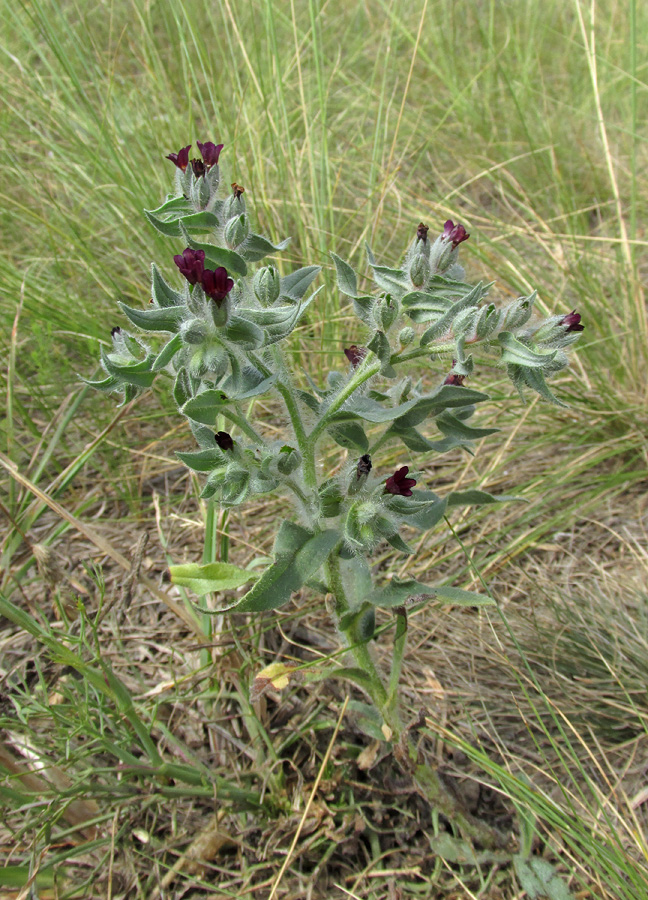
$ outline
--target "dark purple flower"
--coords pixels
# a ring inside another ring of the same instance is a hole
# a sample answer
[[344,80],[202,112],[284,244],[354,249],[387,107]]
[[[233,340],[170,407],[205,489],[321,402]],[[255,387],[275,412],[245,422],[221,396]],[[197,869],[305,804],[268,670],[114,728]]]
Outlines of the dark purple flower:
[[466,376],[458,374],[452,372],[447,375],[443,383],[445,385],[449,385],[464,386],[464,381]]
[[422,223],[420,223],[417,228],[417,233],[416,238],[418,244],[419,240],[426,244],[427,239],[427,235],[430,228]]
[[412,478],[406,478],[409,471],[409,466],[404,466],[396,471],[393,475],[388,478],[385,483],[385,493],[407,497],[412,496],[412,488],[416,485],[416,480]]
[[581,319],[581,315],[574,310],[569,314],[565,315],[558,324],[567,326],[566,331],[569,332],[581,332],[584,330],[584,326],[580,324]]
[[205,175],[206,167],[203,161],[198,159],[192,159],[191,162],[192,169],[195,177],[198,178]]
[[356,475],[358,479],[368,476],[372,468],[371,458],[369,454],[365,454],[361,456],[357,464],[356,471]]
[[234,444],[233,440],[230,434],[224,431],[220,431],[214,434],[216,443],[219,448],[224,451],[229,451],[233,450]]
[[201,282],[203,274],[205,254],[203,250],[194,250],[190,248],[186,248],[181,255],[175,255],[174,260],[180,271],[191,285]]
[[218,164],[220,152],[223,150],[224,144],[215,145],[213,142],[208,142],[202,143],[199,141],[196,142],[202,156],[204,164],[207,170]]
[[231,185],[234,197],[238,200],[244,191],[245,192],[244,188],[235,182],[234,181]]
[[365,348],[359,347],[354,344],[349,347],[344,349],[345,354],[352,367],[355,368],[362,362],[368,352]]
[[234,286],[234,281],[228,277],[226,268],[221,266],[214,270],[204,269],[200,282],[206,294],[220,306],[222,302]]
[[455,249],[462,242],[468,239],[470,235],[466,231],[463,225],[459,224],[455,225],[452,220],[447,220],[444,224],[444,228],[443,237],[448,241],[452,241],[453,249]]
[[111,329],[111,336],[114,337],[119,334],[121,334],[121,328],[118,326],[116,326]]
[[186,169],[189,162],[189,151],[191,147],[191,144],[183,148],[177,153],[169,153],[166,158],[170,160],[180,169],[184,172]]

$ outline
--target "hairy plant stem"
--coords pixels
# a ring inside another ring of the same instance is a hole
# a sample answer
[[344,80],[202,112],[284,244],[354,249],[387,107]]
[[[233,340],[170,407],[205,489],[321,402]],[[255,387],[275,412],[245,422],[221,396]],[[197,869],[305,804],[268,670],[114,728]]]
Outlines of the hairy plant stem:
[[471,815],[465,808],[460,798],[446,785],[437,771],[427,764],[418,762],[418,750],[407,729],[403,727],[399,713],[397,688],[404,654],[407,629],[407,618],[404,610],[398,610],[392,667],[388,689],[377,668],[367,643],[356,634],[354,624],[345,630],[340,627],[340,620],[350,609],[340,571],[339,547],[327,559],[326,568],[328,588],[334,598],[334,617],[337,628],[356,663],[367,676],[369,693],[374,704],[382,716],[391,733],[390,739],[395,747],[395,759],[403,770],[409,775],[434,809],[440,813],[466,836],[489,849],[502,849],[508,845],[508,838],[497,829]]

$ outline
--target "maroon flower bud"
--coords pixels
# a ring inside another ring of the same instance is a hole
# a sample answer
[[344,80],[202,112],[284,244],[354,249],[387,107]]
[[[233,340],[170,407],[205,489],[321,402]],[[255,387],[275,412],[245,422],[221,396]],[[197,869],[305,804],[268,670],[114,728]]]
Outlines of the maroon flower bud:
[[204,264],[205,254],[203,250],[194,250],[190,248],[186,248],[181,255],[175,255],[174,260],[180,271],[191,285],[201,282],[204,269]]
[[222,302],[234,286],[234,281],[228,277],[226,268],[221,266],[212,271],[208,269],[204,270],[200,282],[206,294],[220,306]]
[[355,368],[362,362],[368,352],[365,348],[359,347],[354,344],[350,347],[343,350],[352,367]]
[[234,444],[233,440],[230,434],[224,431],[220,431],[214,434],[216,443],[219,448],[224,451],[229,451],[233,450]]
[[190,161],[195,178],[204,177],[206,171],[206,167],[203,161],[198,159],[194,159]]
[[567,326],[566,331],[569,332],[581,332],[584,330],[584,326],[580,324],[581,319],[581,315],[574,310],[569,314],[565,315],[558,324],[565,326]]
[[443,236],[447,241],[451,241],[454,249],[462,242],[468,239],[470,236],[466,231],[463,225],[459,224],[455,225],[452,220],[447,220],[444,224],[444,229]]
[[186,169],[189,162],[189,151],[191,147],[191,144],[183,148],[177,153],[169,153],[166,158],[172,161],[180,169],[184,172]]
[[417,228],[417,233],[416,238],[417,244],[420,240],[424,243],[428,242],[427,241],[427,235],[430,228],[422,223],[420,223]]
[[202,156],[204,164],[207,170],[218,164],[220,152],[221,152],[224,146],[223,144],[216,145],[212,142],[208,142],[202,143],[198,141],[196,142]]
[[466,376],[458,374],[452,372],[447,375],[443,383],[449,385],[464,386],[464,381]]
[[361,456],[357,464],[356,471],[356,475],[358,479],[368,476],[372,468],[372,464],[371,459],[369,454],[365,454]]
[[406,478],[409,471],[409,466],[404,466],[396,471],[393,475],[388,478],[385,483],[385,493],[407,497],[412,496],[412,488],[416,485],[416,480],[412,478]]
[[244,188],[235,182],[234,181],[231,185],[234,197],[237,199],[239,199],[241,195],[245,192]]
[[116,326],[111,329],[111,337],[115,337],[117,335],[121,333],[121,328],[118,326]]

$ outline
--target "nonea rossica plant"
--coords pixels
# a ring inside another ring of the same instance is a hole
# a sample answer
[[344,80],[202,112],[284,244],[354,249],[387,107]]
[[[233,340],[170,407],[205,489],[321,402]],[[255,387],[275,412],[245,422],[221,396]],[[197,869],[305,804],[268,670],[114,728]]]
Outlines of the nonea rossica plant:
[[[370,703],[356,705],[369,732],[393,745],[399,764],[408,770],[436,807],[482,844],[501,844],[504,838],[468,815],[433,770],[420,763],[398,708],[398,685],[411,607],[431,598],[454,605],[485,606],[494,601],[469,591],[372,573],[371,556],[384,541],[401,554],[413,553],[401,533],[403,526],[424,531],[435,527],[452,508],[514,500],[472,488],[440,496],[425,486],[412,460],[470,444],[496,431],[469,424],[476,410],[489,396],[465,384],[473,372],[474,356],[502,366],[521,395],[530,390],[557,404],[546,380],[569,364],[567,353],[584,328],[575,310],[543,319],[534,314],[535,293],[500,306],[489,300],[491,284],[470,284],[458,259],[461,244],[470,238],[463,225],[448,221],[435,239],[419,224],[398,268],[381,264],[367,246],[367,259],[374,290],[363,292],[356,271],[333,253],[339,291],[348,297],[367,337],[362,344],[340,349],[340,365],[322,382],[291,368],[285,345],[319,292],[308,292],[321,267],[308,266],[283,276],[262,258],[285,249],[253,231],[243,186],[221,191],[219,161],[222,145],[197,142],[201,158],[190,159],[190,145],[167,157],[175,166],[175,191],[160,208],[145,213],[154,228],[175,240],[176,250],[165,263],[166,275],[153,263],[150,303],[143,309],[120,305],[137,333],[114,327],[111,350],[101,353],[106,380],[90,383],[103,391],[121,391],[128,402],[160,377],[171,378],[174,399],[190,426],[197,446],[177,455],[188,468],[205,476],[202,496],[209,506],[235,507],[258,495],[281,492],[293,499],[294,515],[278,527],[271,563],[243,568],[224,562],[171,566],[171,580],[203,596],[217,591],[223,599],[217,610],[196,604],[203,613],[233,611],[252,614],[279,608],[304,586],[331,598],[328,608],[348,655],[348,664],[327,670],[360,686]],[[269,394],[284,407],[286,431],[281,439],[250,413],[253,398]],[[379,665],[372,651],[376,607],[393,611],[393,653]],[[346,462],[333,474],[319,464],[325,442],[335,442],[347,452]],[[403,446],[402,464],[390,472],[381,464],[381,452],[389,443]],[[285,685],[292,669],[275,662],[256,681]],[[440,373],[434,369],[442,359],[453,360]],[[140,333],[153,333],[159,342],[149,344]],[[420,362],[426,370],[411,375]]]

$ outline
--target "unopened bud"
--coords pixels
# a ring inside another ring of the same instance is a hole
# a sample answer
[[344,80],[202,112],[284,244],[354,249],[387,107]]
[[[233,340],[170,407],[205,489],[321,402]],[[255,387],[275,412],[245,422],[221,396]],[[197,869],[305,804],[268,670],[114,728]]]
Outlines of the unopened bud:
[[241,215],[235,216],[228,221],[225,226],[224,233],[225,241],[230,249],[234,249],[240,245],[247,237],[249,233],[249,223],[246,215],[243,212]]
[[414,329],[408,326],[402,329],[399,334],[399,341],[402,346],[406,346],[412,343],[416,335],[416,333]]
[[374,317],[376,324],[382,331],[387,332],[395,320],[398,314],[398,308],[396,303],[389,294],[380,298],[374,308]]
[[282,447],[278,455],[277,464],[278,471],[285,476],[289,475],[298,468],[302,460],[301,452],[294,448],[287,445]]
[[494,304],[491,303],[487,306],[482,308],[479,314],[476,325],[476,337],[481,340],[488,338],[495,330],[498,324],[500,315]]
[[198,319],[192,319],[183,323],[181,327],[180,332],[182,339],[185,343],[197,345],[203,343],[207,337],[207,330],[204,322]]
[[430,268],[429,263],[423,254],[417,254],[410,265],[409,273],[410,279],[414,287],[419,288],[424,286],[429,276]]
[[253,280],[253,288],[255,295],[262,306],[271,306],[278,298],[280,294],[280,278],[278,270],[274,266],[270,265],[257,270]]
[[523,297],[516,300],[505,309],[503,325],[507,330],[518,328],[526,324],[532,316],[533,310],[533,304],[536,296],[535,292],[529,297]]

